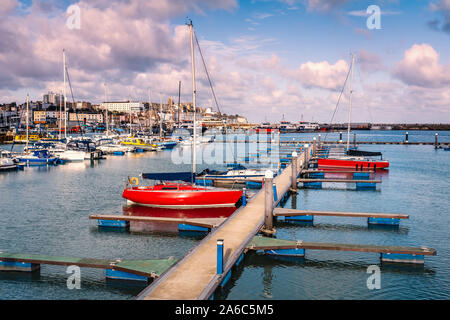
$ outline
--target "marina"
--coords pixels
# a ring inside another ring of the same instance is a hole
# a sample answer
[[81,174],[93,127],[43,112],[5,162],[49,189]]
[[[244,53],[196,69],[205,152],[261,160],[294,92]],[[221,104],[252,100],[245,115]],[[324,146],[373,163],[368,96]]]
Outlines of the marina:
[[[450,10],[447,0],[406,3],[391,1],[366,4],[355,1],[246,1],[238,0],[218,1],[134,0],[88,1],[6,0],[0,9],[0,282],[0,300],[94,301],[102,316],[119,311],[119,300],[128,300],[126,310],[140,306],[165,318],[267,317],[283,319],[302,309],[301,301],[346,300],[450,300],[450,109],[448,25]],[[280,300],[292,300],[283,307]]]
[[[410,263],[421,263],[428,267],[436,257],[424,258],[438,254],[438,258],[442,249],[438,246],[428,247],[417,247],[423,241],[406,246],[379,245],[375,242],[358,240],[353,243],[336,241],[313,241],[301,236],[294,237],[301,240],[293,240],[291,235],[286,235],[284,229],[308,230],[312,227],[321,229],[322,223],[335,223],[346,231],[346,224],[342,225],[342,221],[351,221],[346,232],[351,232],[356,218],[364,218],[370,230],[375,227],[380,228],[381,235],[387,232],[401,235],[405,227],[405,221],[400,226],[400,220],[411,221],[411,214],[396,213],[362,212],[348,210],[336,211],[325,211],[337,206],[322,204],[322,210],[299,210],[295,208],[305,207],[299,195],[303,193],[318,192],[350,192],[339,189],[326,189],[314,191],[302,188],[303,182],[370,182],[374,180],[341,179],[341,176],[352,176],[361,173],[381,178],[381,191],[385,187],[386,172],[380,175],[378,171],[342,170],[321,170],[314,167],[312,140],[308,147],[291,149],[309,151],[310,166],[304,164],[302,160],[307,159],[303,152],[298,154],[297,171],[298,176],[324,174],[340,177],[338,179],[322,178],[297,178],[297,191],[292,186],[292,156],[284,169],[280,169],[274,177],[275,186],[274,207],[272,214],[272,227],[267,228],[264,185],[260,185],[261,191],[247,194],[247,198],[235,212],[216,213],[222,218],[212,218],[181,216],[167,216],[165,212],[152,212],[152,208],[140,209],[132,206],[121,214],[96,215],[88,214],[79,222],[86,226],[90,225],[88,220],[98,220],[98,230],[86,229],[91,234],[105,235],[114,242],[128,236],[135,238],[153,234],[162,239],[178,234],[182,236],[176,243],[188,242],[195,247],[184,247],[188,254],[178,251],[172,266],[160,273],[158,278],[151,283],[149,288],[143,290],[137,285],[133,297],[140,299],[207,299],[215,296],[219,298],[226,292],[234,293],[226,284],[235,277],[235,272],[242,273],[242,269],[235,269],[235,265],[243,265],[245,270],[246,261],[254,259],[253,255],[262,253],[270,257],[293,257],[317,260],[317,252],[353,252],[357,257],[359,253],[378,253],[381,262],[398,262],[401,255],[416,257]],[[109,167],[110,162],[162,161],[174,151],[168,150],[155,153],[132,153],[121,157],[107,156],[107,160],[96,160],[99,164],[74,162],[52,168],[46,165],[45,173],[51,175],[66,167],[70,170],[83,167],[94,171]],[[227,253],[221,274],[217,274],[217,239],[222,239]],[[171,250],[165,255],[143,256],[137,252],[128,259],[144,260],[153,259],[167,259]],[[23,172],[6,173],[3,177],[11,178],[35,171],[40,167],[29,167]],[[46,254],[53,249],[47,247],[37,251]],[[114,211],[110,205],[97,211]],[[32,260],[24,255],[21,262],[27,263]],[[238,144],[236,149],[245,150],[245,144]],[[183,282],[189,289],[178,290]],[[447,153],[432,150],[437,155],[442,156]],[[131,172],[127,176],[135,175],[134,164]],[[132,233],[114,232],[114,230],[125,230]],[[120,197],[116,197],[115,203],[120,204]],[[352,260],[355,256],[349,255],[346,259]],[[46,268],[41,267],[39,272],[45,272]],[[198,272],[188,271],[200,269],[204,271]],[[171,289],[171,281],[177,284]],[[214,216],[214,212],[212,208],[209,213]],[[274,233],[270,232],[270,228],[275,228]],[[142,172],[148,171],[142,166]],[[261,232],[266,236],[257,235]],[[305,257],[305,251],[310,253]]]

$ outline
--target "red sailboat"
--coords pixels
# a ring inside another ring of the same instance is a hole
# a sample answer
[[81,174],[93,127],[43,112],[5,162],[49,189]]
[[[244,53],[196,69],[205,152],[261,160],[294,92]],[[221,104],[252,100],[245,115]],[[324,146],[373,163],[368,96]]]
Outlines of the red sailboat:
[[350,138],[351,120],[352,102],[353,80],[354,57],[352,54],[351,73],[350,93],[349,102],[348,124],[347,133],[347,138],[346,155],[342,156],[326,158],[319,158],[317,161],[319,169],[320,168],[339,169],[342,168],[350,169],[348,168],[359,169],[385,169],[389,167],[389,160],[377,160],[364,157],[369,156],[381,156],[380,152],[363,151],[355,150],[350,149]]
[[236,202],[242,197],[242,190],[235,190],[207,187],[201,187],[189,184],[177,183],[165,183],[152,186],[145,186],[141,187],[137,186],[125,189],[122,196],[127,199],[130,204],[134,203],[151,207],[170,208],[195,208],[228,207],[235,206]]
[[389,167],[389,161],[385,160],[375,160],[360,158],[355,158],[349,157],[347,158],[321,158],[317,159],[319,168],[342,168],[365,169],[384,169]]
[[160,173],[142,174],[142,178],[165,181],[185,181],[182,183],[163,183],[152,186],[138,186],[138,178],[133,178],[128,181],[135,184],[135,186],[127,186],[123,192],[123,197],[132,203],[153,207],[170,208],[197,208],[220,207],[233,207],[243,194],[243,190],[235,190],[207,187],[200,187],[195,185],[196,167],[196,142],[197,136],[196,113],[196,99],[195,74],[193,40],[193,26],[191,21],[190,28],[192,74],[193,92],[193,101],[194,119],[192,151],[192,172],[184,173]]

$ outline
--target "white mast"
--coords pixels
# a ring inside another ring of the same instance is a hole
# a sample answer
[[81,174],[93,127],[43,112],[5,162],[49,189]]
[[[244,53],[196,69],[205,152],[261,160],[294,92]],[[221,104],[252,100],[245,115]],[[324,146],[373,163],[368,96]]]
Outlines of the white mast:
[[152,116],[152,111],[153,107],[152,109],[151,95],[150,88],[148,90],[149,106],[149,120],[150,132],[151,136],[153,135],[153,131]]
[[66,62],[65,49],[63,49],[63,65],[64,83],[63,91],[64,99],[64,127],[65,131],[64,134],[65,140],[67,137],[67,115],[66,90]]
[[161,140],[163,134],[162,131],[162,120],[163,122],[162,117],[163,117],[162,100],[162,93],[160,93],[160,106],[159,110],[160,114],[160,126],[159,135]]
[[26,147],[27,153],[29,152],[28,148],[29,142],[29,94],[27,94],[26,111]]
[[108,116],[107,101],[107,86],[105,82],[104,85],[104,94],[105,104],[105,108],[106,120],[105,118],[106,126],[106,135],[108,138],[109,134],[109,123],[108,125],[109,120]]
[[351,75],[350,89],[349,104],[348,125],[347,140],[347,151],[349,150],[350,138],[351,117],[352,105],[352,95],[353,89],[352,91],[353,83],[353,76],[354,60],[354,56],[352,53]]
[[129,116],[130,120],[129,118],[130,124],[129,122],[130,126],[130,130],[129,133],[131,138],[132,134],[132,117],[131,102],[131,97],[130,95],[129,104],[129,110],[130,108]]
[[193,106],[194,110],[193,119],[193,142],[192,153],[193,151],[192,160],[193,162],[192,167],[192,171],[195,175],[196,171],[196,141],[197,137],[196,112],[196,94],[195,73],[194,56],[193,35],[194,31],[193,30],[193,25],[191,20],[189,25],[190,29],[190,41],[191,57],[192,75],[193,97]]
[[60,97],[59,110],[59,133],[58,137],[60,141],[61,139],[62,123],[62,104],[63,102],[61,98],[63,97],[63,93],[61,89],[60,93]]

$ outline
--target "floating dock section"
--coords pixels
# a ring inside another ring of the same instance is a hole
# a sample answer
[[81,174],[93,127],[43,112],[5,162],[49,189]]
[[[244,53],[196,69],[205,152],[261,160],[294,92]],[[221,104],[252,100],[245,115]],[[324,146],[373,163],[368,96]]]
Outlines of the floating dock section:
[[366,252],[379,253],[382,262],[395,262],[406,263],[423,264],[425,255],[431,256],[436,254],[436,250],[428,247],[412,247],[390,246],[363,245],[359,244],[349,244],[329,243],[311,242],[297,241],[281,240],[267,237],[257,236],[252,239],[247,248],[256,251],[261,250],[270,255],[283,256],[291,256],[304,257],[306,250],[350,251],[357,252]]
[[174,223],[178,224],[178,231],[192,231],[209,232],[211,229],[216,228],[226,220],[226,218],[199,218],[195,219],[183,218],[171,218],[157,217],[137,216],[115,215],[104,215],[97,214],[89,216],[89,219],[98,220],[98,228],[111,228],[128,229],[130,221],[131,222],[165,223]]
[[106,269],[106,278],[111,279],[126,280],[147,281],[156,278],[177,261],[173,258],[165,259],[125,260],[117,259],[116,260],[81,258],[27,254],[22,254],[6,253],[0,252],[0,272],[4,271],[21,272],[34,272],[40,270],[40,265],[47,265],[74,266],[90,268]]
[[348,218],[366,218],[369,225],[373,225],[377,224],[382,225],[399,225],[401,219],[409,219],[409,215],[403,214],[379,213],[346,212],[320,211],[303,210],[280,208],[275,208],[273,214],[276,217],[281,217],[288,221],[313,221],[314,216],[328,216]]

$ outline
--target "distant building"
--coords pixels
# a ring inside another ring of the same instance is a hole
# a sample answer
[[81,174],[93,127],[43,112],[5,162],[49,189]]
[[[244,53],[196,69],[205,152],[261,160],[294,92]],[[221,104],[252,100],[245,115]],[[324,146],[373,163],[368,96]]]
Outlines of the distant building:
[[103,113],[91,112],[70,112],[69,115],[69,121],[74,121],[99,123],[103,123]]
[[75,108],[78,109],[92,109],[92,104],[90,102],[86,102],[82,101],[84,102],[76,102],[76,104]]
[[53,106],[46,109],[40,109],[34,110],[33,115],[33,120],[35,124],[45,124],[58,122],[61,117],[61,121],[64,121],[67,114],[68,113],[62,112],[60,112],[58,107],[54,106]]
[[123,102],[104,102],[99,105],[103,108],[101,109],[107,110],[111,112],[126,112],[124,113],[130,112],[130,108],[132,113],[137,113],[143,111],[144,109],[143,103],[139,102],[127,101]]
[[46,110],[35,110],[33,114],[33,120],[35,124],[41,123],[39,124],[45,124],[47,121],[47,114]]
[[63,103],[64,101],[63,95],[62,94],[58,94],[50,91],[48,93],[43,95],[43,102],[44,104],[59,105]]

